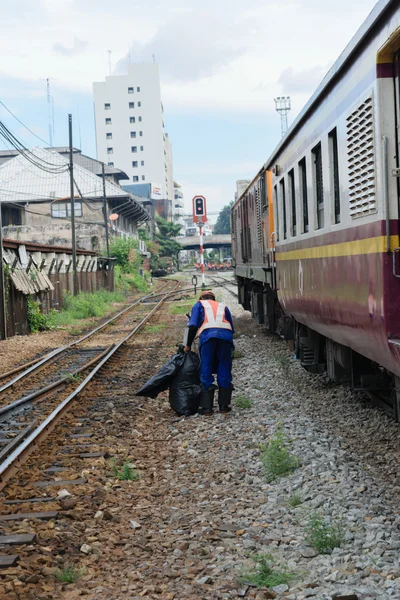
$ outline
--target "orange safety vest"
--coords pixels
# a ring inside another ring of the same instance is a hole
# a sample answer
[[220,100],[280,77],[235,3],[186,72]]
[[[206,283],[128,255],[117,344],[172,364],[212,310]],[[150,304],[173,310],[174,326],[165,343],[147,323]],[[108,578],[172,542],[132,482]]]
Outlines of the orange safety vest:
[[208,300],[203,300],[205,301],[200,301],[204,309],[204,320],[197,333],[198,337],[205,329],[214,328],[218,328],[232,330],[232,326],[225,316],[225,312],[226,306],[222,303],[216,301]]

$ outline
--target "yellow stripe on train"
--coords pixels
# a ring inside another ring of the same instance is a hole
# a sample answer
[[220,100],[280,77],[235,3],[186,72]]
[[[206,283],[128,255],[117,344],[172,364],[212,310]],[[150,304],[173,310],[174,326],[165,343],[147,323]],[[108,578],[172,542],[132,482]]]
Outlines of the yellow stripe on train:
[[[289,251],[280,250],[279,245],[276,249],[276,261],[292,260],[315,259],[327,258],[368,254],[373,254],[386,252],[386,236],[380,236],[364,239],[323,246],[319,246]],[[393,250],[399,246],[399,236],[394,235],[390,237],[390,249]]]

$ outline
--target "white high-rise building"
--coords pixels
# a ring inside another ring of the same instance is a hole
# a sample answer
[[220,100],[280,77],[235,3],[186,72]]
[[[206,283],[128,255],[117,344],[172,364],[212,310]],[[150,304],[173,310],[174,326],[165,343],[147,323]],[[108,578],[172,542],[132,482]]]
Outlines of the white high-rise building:
[[[161,98],[158,64],[133,64],[128,66],[128,75],[107,76],[104,82],[93,82],[97,154],[98,159],[107,164],[120,169],[128,175],[131,183],[151,183],[155,191],[154,197],[174,200],[174,192],[172,162],[172,150],[168,135],[164,130],[163,108]],[[156,188],[161,188],[157,194]]]

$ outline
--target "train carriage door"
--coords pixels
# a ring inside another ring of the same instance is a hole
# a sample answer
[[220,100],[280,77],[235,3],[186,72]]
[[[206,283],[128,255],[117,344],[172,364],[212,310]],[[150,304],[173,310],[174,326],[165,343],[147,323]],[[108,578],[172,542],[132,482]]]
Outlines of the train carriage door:
[[[399,169],[400,165],[400,49],[394,54],[393,61],[394,94],[395,110],[395,124],[394,133],[396,137],[396,168]],[[397,187],[398,207],[398,211],[397,215],[400,219],[400,177],[397,177]]]

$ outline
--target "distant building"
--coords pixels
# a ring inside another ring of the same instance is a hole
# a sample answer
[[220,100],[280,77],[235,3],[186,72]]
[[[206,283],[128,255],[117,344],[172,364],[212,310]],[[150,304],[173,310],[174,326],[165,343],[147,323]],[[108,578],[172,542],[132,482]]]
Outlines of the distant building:
[[107,76],[104,82],[93,83],[97,153],[97,158],[112,167],[117,166],[127,174],[131,183],[149,183],[160,188],[160,198],[172,201],[174,196],[172,161],[172,149],[168,135],[164,129],[163,107],[161,100],[159,70],[157,64],[134,64],[128,66],[128,75]]
[[184,233],[185,224],[184,219],[184,204],[183,193],[181,187],[178,183],[174,182],[174,199],[172,211],[172,218],[175,223],[179,223],[182,227],[181,233]]
[[[54,150],[35,149],[31,152],[35,165],[24,156],[19,154],[0,165],[1,206],[4,229],[4,237],[29,242],[66,246],[71,244],[71,222],[70,177],[67,158]],[[91,169],[80,166],[74,156],[74,164],[76,235],[78,248],[94,251],[104,251],[106,233],[103,209],[104,207],[102,178],[97,175],[97,161],[84,157]],[[122,172],[114,168],[114,172],[107,174],[105,188],[108,214],[117,214],[118,218],[113,221],[107,220],[110,236],[137,237],[137,228],[151,218],[138,198],[108,179],[119,178]],[[58,167],[58,172],[49,173],[39,165]]]

